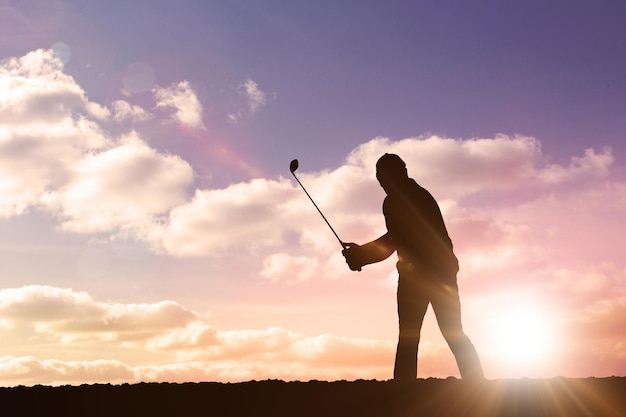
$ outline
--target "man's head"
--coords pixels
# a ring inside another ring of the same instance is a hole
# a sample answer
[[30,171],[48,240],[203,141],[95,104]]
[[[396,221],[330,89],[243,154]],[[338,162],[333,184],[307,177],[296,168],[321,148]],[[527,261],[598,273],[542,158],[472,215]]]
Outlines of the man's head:
[[386,153],[377,161],[376,168],[376,176],[381,186],[387,194],[394,192],[395,188],[404,180],[408,179],[408,175],[405,162],[398,156],[399,155]]

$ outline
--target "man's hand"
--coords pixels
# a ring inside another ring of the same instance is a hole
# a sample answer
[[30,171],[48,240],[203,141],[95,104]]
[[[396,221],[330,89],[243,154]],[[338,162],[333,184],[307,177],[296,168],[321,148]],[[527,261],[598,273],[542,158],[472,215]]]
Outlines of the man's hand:
[[362,267],[365,263],[363,258],[363,254],[360,245],[353,243],[344,243],[344,249],[342,252],[342,254],[345,258],[350,270],[355,271],[360,271]]

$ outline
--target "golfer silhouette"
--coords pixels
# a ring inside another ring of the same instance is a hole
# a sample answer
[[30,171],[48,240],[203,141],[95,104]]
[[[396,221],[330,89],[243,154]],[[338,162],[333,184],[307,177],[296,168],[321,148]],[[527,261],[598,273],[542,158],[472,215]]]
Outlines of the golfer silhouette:
[[376,240],[363,245],[348,243],[342,252],[351,270],[357,270],[366,265],[384,260],[397,250],[398,261],[396,265],[399,275],[397,292],[399,335],[394,368],[394,379],[403,381],[416,379],[417,373],[417,354],[422,322],[430,302],[441,331],[455,357],[462,379],[483,379],[484,375],[476,350],[462,328],[460,303],[457,282],[458,262],[438,205],[430,193],[408,176],[405,163],[398,155],[385,153],[376,163],[376,177],[387,195],[383,203],[383,211],[388,231]]

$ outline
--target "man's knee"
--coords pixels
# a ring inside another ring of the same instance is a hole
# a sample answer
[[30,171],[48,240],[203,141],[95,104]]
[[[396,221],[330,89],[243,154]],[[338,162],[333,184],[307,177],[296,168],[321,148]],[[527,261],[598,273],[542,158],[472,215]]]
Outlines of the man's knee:
[[457,349],[462,349],[469,344],[471,344],[469,337],[464,333],[462,329],[453,329],[455,330],[442,331],[442,335],[450,347],[453,351]]
[[399,332],[399,343],[413,343],[418,344],[420,337],[420,329],[410,328],[406,328],[400,327]]

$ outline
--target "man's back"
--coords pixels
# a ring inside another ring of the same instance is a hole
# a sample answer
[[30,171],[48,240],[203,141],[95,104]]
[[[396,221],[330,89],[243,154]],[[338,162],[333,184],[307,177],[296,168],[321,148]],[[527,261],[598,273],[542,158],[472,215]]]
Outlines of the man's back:
[[400,262],[412,262],[430,271],[448,274],[455,274],[458,270],[458,262],[453,252],[453,247],[443,220],[438,204],[429,192],[412,179],[408,178],[400,184],[397,184],[396,190],[388,194],[383,203],[383,209],[388,231],[397,246],[398,255]]

